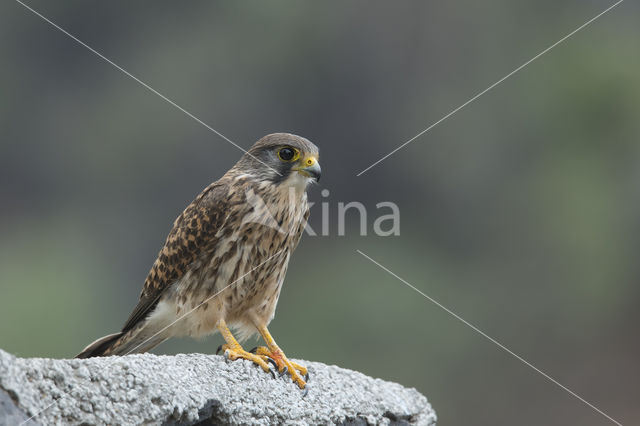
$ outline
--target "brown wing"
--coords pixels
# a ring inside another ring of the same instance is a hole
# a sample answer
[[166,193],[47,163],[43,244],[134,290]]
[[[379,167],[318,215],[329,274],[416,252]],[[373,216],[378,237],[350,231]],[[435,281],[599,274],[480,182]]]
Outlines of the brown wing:
[[213,247],[216,241],[216,233],[223,225],[227,210],[228,198],[228,185],[219,180],[208,187],[190,204],[176,220],[164,244],[145,281],[138,305],[134,309],[121,331],[126,332],[133,328],[139,321],[144,319],[155,307],[166,289],[184,275],[190,266],[203,251]]

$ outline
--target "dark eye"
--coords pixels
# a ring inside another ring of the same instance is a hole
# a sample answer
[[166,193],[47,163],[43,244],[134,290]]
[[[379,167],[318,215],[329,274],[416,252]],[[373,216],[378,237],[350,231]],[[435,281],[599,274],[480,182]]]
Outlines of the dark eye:
[[281,148],[278,152],[278,156],[281,160],[285,161],[289,161],[293,160],[296,154],[296,152],[293,148],[289,147],[283,147],[285,148]]

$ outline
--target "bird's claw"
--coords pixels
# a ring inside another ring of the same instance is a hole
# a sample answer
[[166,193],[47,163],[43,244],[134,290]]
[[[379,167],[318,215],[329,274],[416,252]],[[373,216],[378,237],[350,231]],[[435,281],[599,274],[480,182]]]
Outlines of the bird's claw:
[[[308,372],[307,368],[290,361],[286,357],[279,348],[272,350],[266,347],[258,347],[256,350],[256,356],[264,356],[271,363],[275,366],[281,377],[287,374],[289,374],[292,380],[302,389],[304,389],[306,385],[306,379],[308,379]],[[301,375],[305,377],[304,380]]]
[[[278,349],[273,351],[265,347],[256,347],[247,352],[239,346],[231,346],[227,344],[222,344],[217,349],[216,354],[223,350],[223,355],[226,361],[232,361],[240,358],[248,360],[260,366],[265,372],[269,372],[274,379],[288,375],[301,389],[305,389],[307,383],[309,379],[308,369],[304,367],[288,360],[282,351]],[[303,397],[308,393],[305,391]]]
[[280,371],[279,376],[280,377],[282,377],[288,373],[288,367],[285,365],[283,369]]
[[273,358],[267,357],[266,356],[266,361],[273,365],[277,370],[279,367],[275,360],[271,359]]
[[251,361],[259,366],[266,372],[270,372],[275,379],[276,377],[275,372],[269,365],[266,360],[268,360],[267,356],[255,354],[248,352],[243,349],[238,345],[233,347],[225,344],[218,349],[224,351],[223,355],[226,361],[233,361],[237,359],[245,359]]

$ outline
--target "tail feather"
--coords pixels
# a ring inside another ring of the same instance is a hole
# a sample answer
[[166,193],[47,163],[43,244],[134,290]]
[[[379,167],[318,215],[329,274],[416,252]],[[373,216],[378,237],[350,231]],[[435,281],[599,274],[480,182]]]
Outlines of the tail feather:
[[108,335],[96,340],[87,346],[76,358],[86,358],[102,356],[121,355],[127,355],[133,353],[141,353],[149,351],[167,339],[171,335],[157,324],[141,323],[133,329]]
[[117,333],[111,334],[98,339],[87,346],[82,352],[78,354],[75,358],[86,358],[109,355],[108,351],[124,334],[122,331]]

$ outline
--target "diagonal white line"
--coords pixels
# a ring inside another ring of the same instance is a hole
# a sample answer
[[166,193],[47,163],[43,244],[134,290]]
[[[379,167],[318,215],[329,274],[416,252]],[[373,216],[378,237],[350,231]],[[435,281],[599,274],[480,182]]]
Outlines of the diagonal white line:
[[200,303],[195,307],[181,316],[165,327],[126,353],[125,355],[128,355],[132,353],[141,346],[143,345],[184,318],[192,313],[196,310],[201,306],[206,303],[220,294],[228,288],[232,286],[245,277],[275,257],[279,255],[285,251],[285,249],[282,249],[262,262],[258,265],[250,270],[234,281],[226,286],[222,289],[213,295],[209,297]]
[[[235,280],[213,295],[209,297],[192,309],[179,317],[168,325],[132,349],[122,356],[125,356],[130,354],[140,347],[176,323],[192,313],[205,303],[217,296],[228,288],[232,286],[251,273],[285,251],[285,249],[282,249],[271,256]],[[68,394],[66,394],[61,397],[37,412],[19,425],[22,426],[41,414],[64,398],[68,396]]]
[[587,405],[600,414],[619,426],[623,425],[570,389],[563,385],[555,379],[512,351],[502,344],[460,316],[420,290],[360,250],[355,250],[361,255],[391,275],[411,288],[455,318],[463,323],[496,345],[500,348],[520,361],[538,373],[570,394]]
[[450,112],[437,121],[378,160],[366,168],[359,172],[356,176],[360,176],[372,168],[412,142],[439,124],[453,115],[515,74],[578,32],[623,2],[625,0],[620,0],[615,3],[571,32],[536,55],[518,67],[471,98],[467,101]]
[[146,83],[102,54],[67,31],[20,0],[14,0],[37,16],[78,43],[135,81],[148,90],[161,98],[171,105],[185,114],[223,139],[232,145],[281,176],[279,172],[251,154],[217,130],[212,127],[194,115],[181,106]]

